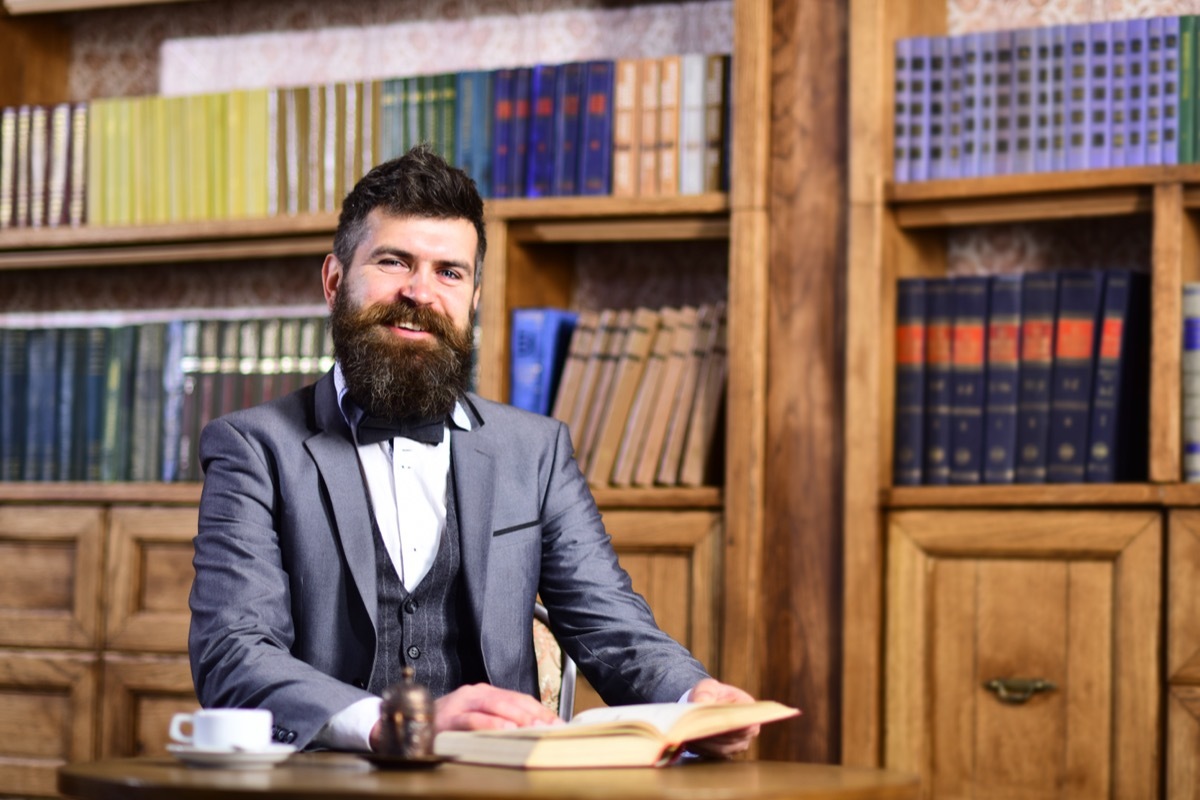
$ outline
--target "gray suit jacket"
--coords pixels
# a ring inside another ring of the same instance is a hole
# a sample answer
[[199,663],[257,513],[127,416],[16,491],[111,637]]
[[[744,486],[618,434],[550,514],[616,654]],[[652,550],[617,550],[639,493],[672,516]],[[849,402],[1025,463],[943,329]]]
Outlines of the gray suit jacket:
[[[200,454],[205,476],[195,548],[189,647],[196,691],[204,707],[267,707],[294,744],[306,745],[334,713],[365,697],[374,661],[377,594],[370,510],[351,433],[337,405],[332,372],[313,385],[281,399],[214,420],[201,433]],[[561,644],[607,703],[673,702],[706,674],[700,664],[655,625],[651,612],[618,563],[590,492],[573,457],[567,428],[559,422],[470,395],[464,399],[475,428],[451,433],[451,467],[457,494],[464,592],[472,628],[465,643],[493,685],[538,695],[531,623],[535,594],[540,593]]]

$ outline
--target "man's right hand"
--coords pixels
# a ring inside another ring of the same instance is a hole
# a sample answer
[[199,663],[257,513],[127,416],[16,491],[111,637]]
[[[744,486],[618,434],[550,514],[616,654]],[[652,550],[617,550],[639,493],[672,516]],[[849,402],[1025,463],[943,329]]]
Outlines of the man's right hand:
[[[447,730],[474,730],[507,729],[536,725],[561,724],[559,717],[552,711],[530,695],[483,684],[474,684],[461,687],[435,701],[435,733]],[[380,724],[376,723],[370,734],[370,743],[372,750],[378,752],[380,745]]]

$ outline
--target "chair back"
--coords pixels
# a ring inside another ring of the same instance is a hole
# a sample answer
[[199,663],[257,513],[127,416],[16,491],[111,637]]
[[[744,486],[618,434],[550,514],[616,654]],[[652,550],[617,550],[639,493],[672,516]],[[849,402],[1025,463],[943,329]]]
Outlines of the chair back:
[[550,629],[549,615],[542,603],[536,603],[534,609],[534,645],[537,658],[539,688],[542,702],[556,711],[561,719],[568,722],[572,718],[575,700],[576,664],[561,648]]

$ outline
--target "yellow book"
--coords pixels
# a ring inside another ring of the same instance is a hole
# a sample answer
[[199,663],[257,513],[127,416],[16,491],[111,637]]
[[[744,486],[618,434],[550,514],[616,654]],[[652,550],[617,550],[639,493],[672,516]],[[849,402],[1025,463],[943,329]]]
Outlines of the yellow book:
[[217,220],[230,218],[230,192],[229,139],[225,133],[228,129],[229,94],[223,93],[211,93],[206,96],[206,139],[210,147],[208,168],[209,194],[207,209],[208,219]]
[[131,217],[130,164],[130,136],[131,102],[129,98],[118,98],[114,103],[107,121],[106,136],[106,147],[109,163],[105,170],[108,186],[108,223],[114,225],[128,225]]
[[243,92],[244,118],[241,160],[243,188],[241,206],[246,217],[260,218],[268,215],[270,202],[269,193],[271,171],[269,167],[271,163],[269,109],[269,101],[275,92],[265,89],[256,89]]
[[670,420],[658,462],[655,478],[657,484],[669,486],[678,485],[679,471],[688,424],[698,388],[701,368],[708,353],[711,349],[713,337],[717,331],[717,309],[713,306],[701,306],[698,312],[692,347],[684,363],[678,389],[670,414]]
[[168,140],[166,205],[167,219],[173,223],[187,219],[187,211],[190,205],[187,183],[190,136],[188,132],[189,98],[176,96],[165,99],[165,122]]
[[147,222],[164,223],[170,221],[170,178],[168,128],[167,113],[168,104],[166,98],[159,96],[147,97],[145,110],[147,166],[145,177],[147,200],[145,209]]
[[147,103],[148,97],[129,98],[126,108],[128,117],[125,127],[126,142],[123,148],[123,160],[127,177],[127,215],[126,222],[137,225],[146,224],[149,187],[147,156]]
[[227,124],[224,131],[226,141],[227,173],[228,190],[226,195],[228,218],[240,219],[247,216],[246,159],[247,100],[245,91],[236,90],[228,93],[226,97],[227,109]]
[[713,455],[720,451],[718,437],[725,393],[727,359],[726,340],[727,323],[725,306],[717,306],[715,328],[697,380],[697,389],[681,457],[678,482],[685,486],[699,486],[719,482]]
[[438,734],[434,742],[434,753],[465,763],[531,769],[595,768],[604,767],[654,767],[667,765],[691,741],[798,716],[800,711],[774,701],[762,701],[728,704],[659,703],[595,708],[580,712],[567,724],[486,731],[448,731]]
[[30,223],[30,145],[32,121],[32,106],[22,104],[17,111],[16,136],[16,154],[15,163],[16,167],[15,190],[15,227],[28,227]]
[[599,314],[596,310],[583,310],[579,312],[562,370],[551,415],[569,425],[571,413],[580,390],[582,379],[598,324]]
[[619,359],[629,332],[633,312],[627,308],[617,312],[614,322],[610,330],[605,349],[600,356],[600,365],[593,390],[586,408],[582,428],[582,439],[576,446],[576,457],[582,470],[587,475],[601,426],[602,420],[609,402]]
[[113,101],[105,99],[97,99],[90,102],[88,127],[90,131],[87,141],[87,188],[85,202],[86,211],[85,216],[89,224],[101,226],[107,224],[107,191],[105,169],[107,158],[107,150],[105,139],[107,128],[107,117]]

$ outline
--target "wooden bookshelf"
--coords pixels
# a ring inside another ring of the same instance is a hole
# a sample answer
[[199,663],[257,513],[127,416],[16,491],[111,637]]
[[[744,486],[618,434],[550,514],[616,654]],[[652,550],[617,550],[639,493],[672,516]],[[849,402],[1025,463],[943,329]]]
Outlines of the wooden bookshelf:
[[83,11],[142,5],[156,5],[168,3],[193,2],[195,0],[4,0],[4,9],[12,15],[42,14],[72,11]]

